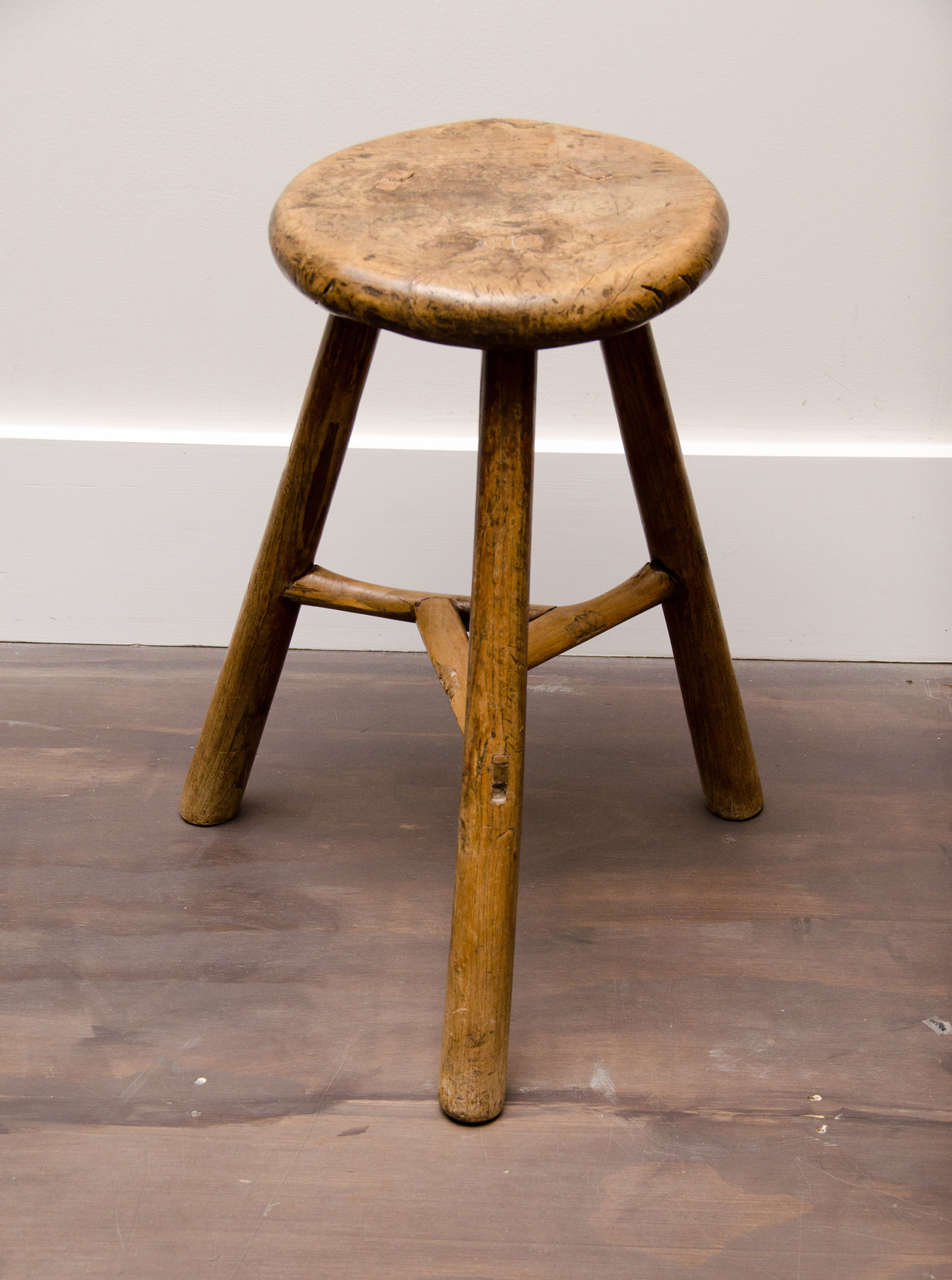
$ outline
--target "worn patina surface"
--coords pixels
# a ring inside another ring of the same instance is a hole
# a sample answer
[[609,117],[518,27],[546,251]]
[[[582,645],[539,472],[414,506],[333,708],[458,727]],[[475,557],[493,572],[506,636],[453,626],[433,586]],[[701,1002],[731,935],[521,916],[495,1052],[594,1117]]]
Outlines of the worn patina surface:
[[727,233],[727,214],[718,192],[699,171],[675,155],[645,143],[603,133],[532,121],[489,119],[405,132],[348,148],[304,169],[281,194],[271,219],[271,243],[280,266],[298,287],[333,312],[377,326],[439,342],[470,346],[557,346],[607,336],[644,323],[691,293],[715,265]]

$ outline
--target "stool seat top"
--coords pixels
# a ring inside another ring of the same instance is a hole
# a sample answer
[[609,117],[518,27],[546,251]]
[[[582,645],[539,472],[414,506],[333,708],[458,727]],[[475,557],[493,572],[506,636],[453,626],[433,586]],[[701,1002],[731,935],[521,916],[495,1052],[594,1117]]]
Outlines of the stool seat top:
[[301,290],[334,313],[389,330],[441,343],[475,347],[550,347],[602,338],[639,326],[690,294],[714,267],[726,236],[727,214],[718,192],[698,170],[673,154],[647,144],[608,134],[532,121],[489,118],[400,133],[345,149],[312,165],[292,180],[277,202],[271,218],[271,244],[280,267]]

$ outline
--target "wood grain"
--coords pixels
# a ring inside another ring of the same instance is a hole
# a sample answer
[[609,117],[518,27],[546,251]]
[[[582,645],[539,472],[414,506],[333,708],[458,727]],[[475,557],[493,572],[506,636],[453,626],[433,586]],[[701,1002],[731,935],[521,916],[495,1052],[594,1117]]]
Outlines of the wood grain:
[[271,215],[271,243],[279,265],[298,288],[330,310],[373,325],[438,342],[471,346],[556,346],[606,336],[643,323],[689,295],[714,267],[727,233],[727,215],[717,191],[695,168],[672,154],[645,143],[598,132],[526,120],[492,119],[462,122],[398,134],[350,147],[308,167],[289,184]]
[[301,411],[287,461],[236,626],[190,766],[180,802],[180,815],[194,825],[214,825],[233,818],[239,807],[295,625],[299,606],[283,597],[284,589],[313,561],[343,460],[377,338],[377,331],[333,316],[328,322]]
[[484,354],[481,393],[479,455],[471,619],[458,846],[439,1093],[441,1107],[455,1119],[470,1123],[488,1121],[499,1114],[505,1101],[523,791],[535,378],[536,352],[493,350]]
[[416,606],[416,620],[425,645],[441,684],[450,701],[454,715],[461,729],[465,731],[466,695],[468,676],[469,646],[468,637],[459,613],[450,600],[443,597],[428,597]]
[[646,564],[639,572],[607,592],[582,603],[553,608],[530,622],[528,642],[528,665],[533,668],[603,632],[657,605],[677,589],[677,584],[668,573]]
[[[416,622],[418,605],[425,599],[446,599],[468,621],[471,601],[469,595],[454,595],[380,585],[346,577],[319,566],[313,566],[310,570],[291,583],[283,594],[285,598],[299,604],[330,608],[408,622]],[[530,620],[548,612],[553,606],[529,604]]]
[[663,605],[706,803],[716,815],[733,820],[749,819],[762,811],[763,796],[753,749],[716,596],[713,579],[649,325],[602,343],[618,421],[652,559],[674,576],[683,588],[667,598]]
[[529,676],[529,743],[509,1101],[498,1123],[477,1129],[445,1123],[433,1101],[452,874],[446,854],[456,823],[460,741],[425,656],[290,652],[241,823],[204,829],[179,823],[173,803],[197,726],[195,710],[221,662],[213,650],[0,645],[0,913],[0,1113],[4,1196],[0,1227],[3,1280],[62,1280],[115,1275],[147,1280],[310,1280],[314,1275],[561,1280],[588,1273],[609,1280],[920,1280],[952,1271],[949,1042],[920,1021],[952,1010],[948,921],[952,667],[923,665],[744,662],[737,665],[772,802],[757,823],[725,827],[691,799],[690,752],[672,663],[565,657]]
[[0,1232],[7,1280],[42,1280],[116,1274],[163,1280],[200,1271],[216,1280],[311,1280],[315,1273],[351,1280],[383,1275],[401,1280],[468,1280],[560,1280],[588,1273],[602,1280],[765,1280],[917,1280],[950,1274],[946,1128],[890,1126],[843,1118],[830,1141],[798,1117],[750,1112],[717,1116],[625,1113],[602,1101],[544,1106],[515,1102],[502,1123],[476,1132],[441,1121],[431,1104],[404,1101],[354,1102],[336,1100],[312,1115],[259,1124],[196,1126],[191,1130],[134,1128],[72,1129],[61,1125],[13,1134],[4,1141],[8,1187]]

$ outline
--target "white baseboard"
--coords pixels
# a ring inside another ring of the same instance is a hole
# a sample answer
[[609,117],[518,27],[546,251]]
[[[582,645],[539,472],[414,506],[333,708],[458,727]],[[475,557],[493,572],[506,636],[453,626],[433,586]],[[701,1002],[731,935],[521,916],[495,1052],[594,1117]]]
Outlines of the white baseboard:
[[[14,641],[215,646],[226,644],[285,455],[285,448],[260,441],[247,444],[0,438],[2,525],[0,639]],[[748,456],[725,452],[687,458],[732,648],[737,657],[785,659],[948,661],[952,655],[952,536],[952,457]],[[393,585],[466,593],[469,588],[475,466],[472,450],[362,446],[348,455],[318,559],[340,573]],[[613,452],[539,452],[536,467],[532,598],[543,604],[587,599],[623,579],[648,559],[623,458]],[[295,643],[303,648],[403,650],[421,648],[413,626],[326,610],[302,610]],[[649,657],[669,653],[659,610],[594,639],[578,652]]]

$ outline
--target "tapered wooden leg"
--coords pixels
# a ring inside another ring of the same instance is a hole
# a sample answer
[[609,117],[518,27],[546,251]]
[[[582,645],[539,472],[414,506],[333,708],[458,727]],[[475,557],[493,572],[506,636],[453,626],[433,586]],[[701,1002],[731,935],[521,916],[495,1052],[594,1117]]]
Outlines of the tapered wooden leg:
[[500,1114],[505,1098],[522,799],[525,721],[535,360],[533,351],[489,351],[483,361],[479,470],[459,836],[439,1100],[447,1115],[467,1123],[485,1122]]
[[662,602],[706,802],[718,816],[738,820],[756,816],[763,804],[760,780],[697,516],[650,329],[647,325],[602,343],[620,427],[651,557],[679,580],[682,588]]
[[280,597],[284,589],[311,566],[331,501],[377,337],[376,329],[334,316],[328,321],[267,527],[220,677],[217,683],[183,791],[179,813],[188,823],[210,826],[230,819],[238,810],[294,628],[299,606]]

